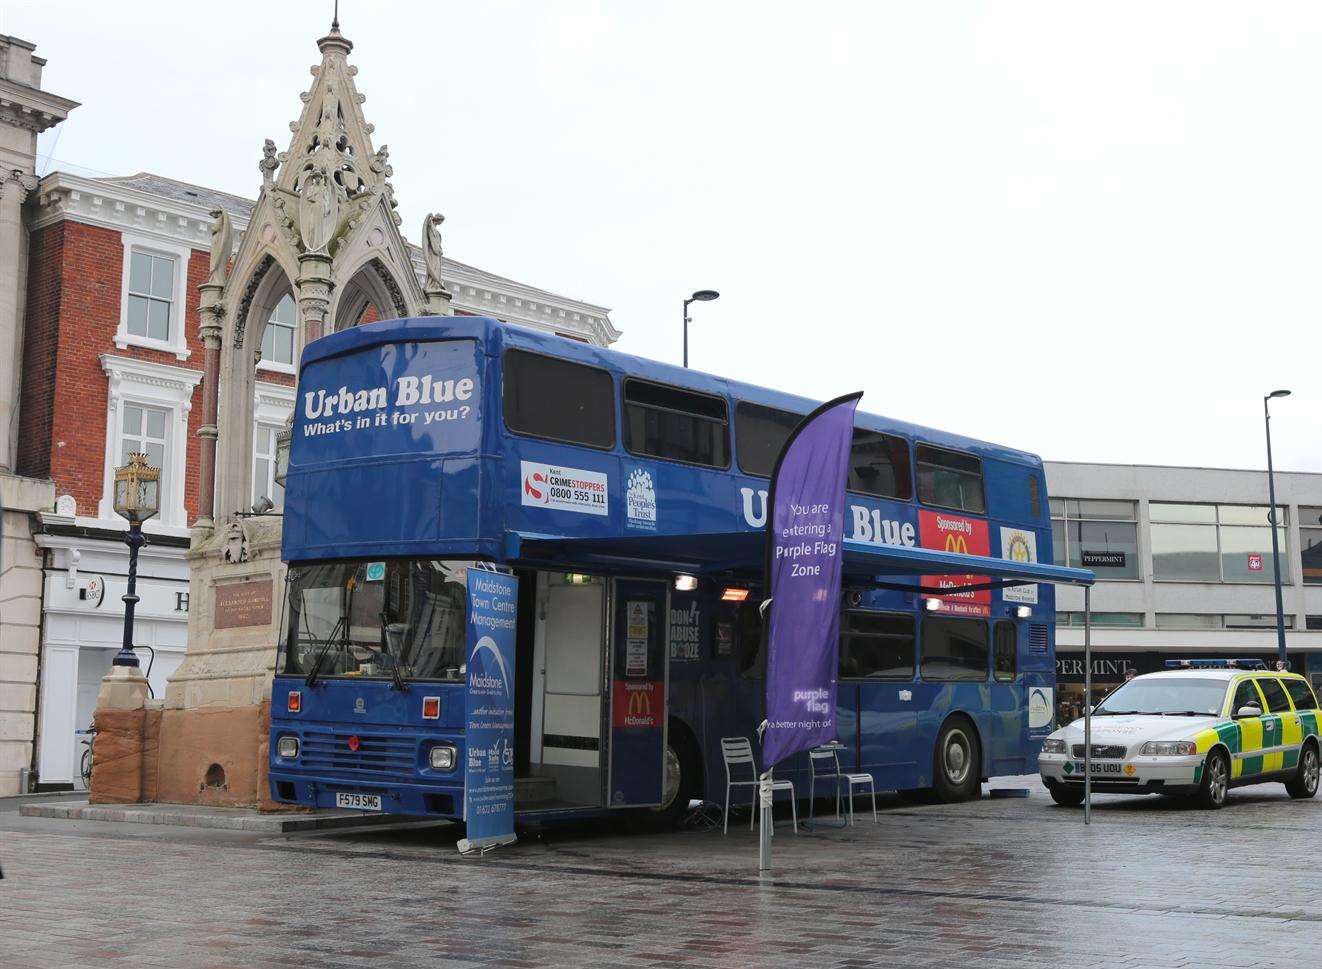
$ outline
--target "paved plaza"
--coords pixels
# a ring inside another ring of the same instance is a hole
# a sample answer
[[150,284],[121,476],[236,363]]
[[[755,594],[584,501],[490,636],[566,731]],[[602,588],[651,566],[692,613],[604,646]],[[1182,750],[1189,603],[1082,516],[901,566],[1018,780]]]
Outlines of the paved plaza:
[[1227,809],[1211,814],[1153,798],[1099,797],[1092,827],[1084,828],[1080,811],[1055,807],[1033,777],[1031,798],[913,807],[885,797],[880,823],[792,836],[787,826],[776,831],[773,875],[757,877],[755,839],[745,827],[641,836],[611,825],[550,830],[477,860],[457,856],[453,828],[435,825],[289,835],[21,817],[11,802],[0,814],[0,961],[6,968],[95,966],[224,967],[508,966],[877,967],[888,966],[1071,967],[1303,967],[1322,963],[1321,801],[1290,801],[1279,785],[1233,791]]

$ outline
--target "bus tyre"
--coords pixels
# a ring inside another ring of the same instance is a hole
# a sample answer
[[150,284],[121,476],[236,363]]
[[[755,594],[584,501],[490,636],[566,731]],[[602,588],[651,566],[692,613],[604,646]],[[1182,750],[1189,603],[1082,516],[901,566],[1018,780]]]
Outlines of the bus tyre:
[[1320,761],[1318,748],[1315,743],[1306,743],[1301,750],[1296,776],[1285,784],[1287,792],[1292,798],[1305,799],[1314,797],[1317,792],[1319,784]]
[[934,754],[934,789],[939,800],[946,803],[960,802],[975,798],[981,794],[981,756],[979,742],[970,722],[962,718],[952,718],[945,723],[939,733]]
[[1068,787],[1058,783],[1048,783],[1047,788],[1050,795],[1056,804],[1069,807],[1077,807],[1083,803],[1085,796],[1085,790]]
[[691,749],[685,738],[672,728],[665,752],[665,770],[661,805],[652,809],[648,820],[658,828],[673,828],[678,826],[688,812],[688,807],[697,789],[698,764],[696,755]]
[[1210,752],[1206,759],[1200,784],[1194,799],[1199,806],[1208,809],[1219,809],[1224,805],[1229,785],[1230,773],[1230,761],[1224,751],[1217,749]]

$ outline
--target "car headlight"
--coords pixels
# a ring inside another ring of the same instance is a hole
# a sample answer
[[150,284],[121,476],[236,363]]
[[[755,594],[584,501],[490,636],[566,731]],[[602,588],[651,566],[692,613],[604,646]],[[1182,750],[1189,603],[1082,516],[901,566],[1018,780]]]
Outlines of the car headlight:
[[277,752],[279,757],[283,759],[293,759],[297,758],[299,751],[299,741],[297,737],[293,736],[283,736],[278,739]]
[[1043,741],[1041,752],[1052,754],[1062,754],[1066,752],[1066,745],[1064,739],[1054,738],[1050,738]]
[[450,770],[454,766],[456,750],[453,746],[445,745],[439,745],[431,748],[429,755],[429,763],[431,768],[437,770]]
[[1149,742],[1144,744],[1140,754],[1146,756],[1188,756],[1197,753],[1196,743],[1186,741],[1176,741],[1174,742]]

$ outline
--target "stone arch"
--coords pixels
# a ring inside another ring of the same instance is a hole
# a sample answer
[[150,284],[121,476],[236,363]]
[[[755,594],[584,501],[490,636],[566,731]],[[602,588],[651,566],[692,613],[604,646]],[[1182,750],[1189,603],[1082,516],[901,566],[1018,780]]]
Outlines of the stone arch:
[[347,281],[338,291],[332,312],[333,332],[357,325],[369,305],[374,306],[380,319],[402,318],[411,315],[404,289],[391,271],[379,257],[373,256],[365,261],[349,276]]
[[[215,501],[216,518],[223,521],[235,513],[247,510],[252,489],[252,475],[257,365],[267,323],[279,302],[286,296],[298,297],[298,287],[287,271],[283,261],[274,254],[266,251],[250,261],[247,278],[234,291],[228,338],[222,344],[222,373],[218,416],[219,432],[217,467],[226,469],[226,474],[218,474]],[[301,327],[295,327],[295,361],[301,344]]]

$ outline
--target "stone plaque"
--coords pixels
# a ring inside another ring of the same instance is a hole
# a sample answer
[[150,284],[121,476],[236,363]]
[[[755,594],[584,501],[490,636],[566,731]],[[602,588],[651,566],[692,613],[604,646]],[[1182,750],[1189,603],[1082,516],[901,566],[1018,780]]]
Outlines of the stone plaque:
[[269,625],[272,620],[273,592],[273,581],[269,578],[248,582],[215,585],[214,629],[264,625]]

